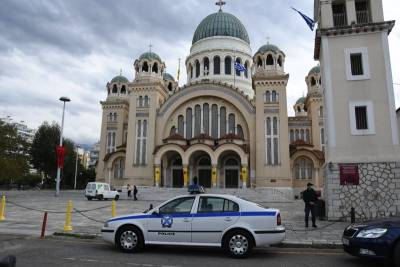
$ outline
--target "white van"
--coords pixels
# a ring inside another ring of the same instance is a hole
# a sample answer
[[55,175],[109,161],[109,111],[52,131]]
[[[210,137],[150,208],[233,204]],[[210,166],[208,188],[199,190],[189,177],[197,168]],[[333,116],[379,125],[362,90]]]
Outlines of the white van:
[[91,182],[87,184],[85,191],[85,197],[89,200],[96,199],[101,200],[106,199],[104,200],[111,199],[118,200],[119,198],[119,194],[116,190],[111,188],[111,186],[107,183]]

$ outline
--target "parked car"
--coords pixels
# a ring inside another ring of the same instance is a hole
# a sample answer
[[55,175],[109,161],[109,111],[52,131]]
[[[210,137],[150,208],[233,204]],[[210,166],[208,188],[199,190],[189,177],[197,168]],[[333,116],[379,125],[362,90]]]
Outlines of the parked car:
[[102,200],[112,199],[117,200],[119,199],[119,193],[107,183],[91,182],[87,184],[85,191],[85,197],[89,200],[95,199]]
[[255,203],[247,201],[231,195],[213,194],[200,194],[198,195],[186,195],[173,198],[146,212],[112,218],[107,221],[101,231],[104,240],[113,244],[123,252],[137,252],[147,244],[196,246],[221,247],[230,255],[237,258],[247,257],[254,247],[281,243],[285,237],[285,229],[281,224],[280,210],[263,207]]
[[400,267],[400,217],[394,218],[382,219],[360,224],[349,225],[344,231],[342,239],[344,250],[352,255],[360,257],[366,257],[382,259],[394,264],[396,267]]

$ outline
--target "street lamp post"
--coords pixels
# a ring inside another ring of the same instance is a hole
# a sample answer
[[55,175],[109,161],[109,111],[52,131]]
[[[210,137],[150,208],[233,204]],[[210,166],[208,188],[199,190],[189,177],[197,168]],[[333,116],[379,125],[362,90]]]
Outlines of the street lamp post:
[[[61,126],[60,139],[59,146],[62,146],[63,142],[63,136],[64,120],[65,106],[66,102],[70,102],[71,100],[67,97],[61,97],[59,100],[63,102],[63,106],[62,121]],[[61,169],[59,165],[57,169],[56,187],[56,197],[58,197],[60,193],[60,181]]]
[[76,147],[76,155],[75,170],[74,185],[74,190],[76,190],[77,181],[77,177],[78,161],[78,150],[80,147],[78,144]]

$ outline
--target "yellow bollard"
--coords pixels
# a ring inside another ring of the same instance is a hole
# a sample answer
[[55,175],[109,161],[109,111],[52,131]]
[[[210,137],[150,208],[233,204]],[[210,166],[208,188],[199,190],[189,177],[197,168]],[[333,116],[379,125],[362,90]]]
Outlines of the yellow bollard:
[[115,200],[112,200],[111,211],[112,214],[111,215],[112,217],[116,217],[116,204]]
[[65,232],[70,231],[74,230],[73,229],[71,225],[71,215],[72,209],[73,207],[72,202],[70,199],[67,204],[66,217],[64,228],[64,230]]
[[5,219],[5,215],[4,217],[5,213],[6,199],[5,194],[4,196],[3,194],[1,203],[0,216],[0,221],[6,220]]

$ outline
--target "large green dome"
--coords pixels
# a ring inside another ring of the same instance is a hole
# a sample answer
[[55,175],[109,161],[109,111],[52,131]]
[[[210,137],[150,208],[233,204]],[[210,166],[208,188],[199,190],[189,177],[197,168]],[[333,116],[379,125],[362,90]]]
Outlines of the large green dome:
[[296,105],[299,104],[304,104],[306,99],[305,97],[301,97],[296,101]]
[[283,52],[278,46],[271,44],[268,43],[268,44],[262,46],[258,49],[257,53],[263,53],[271,51],[271,52],[275,53],[282,52],[280,53],[284,54]]
[[309,75],[314,74],[319,74],[320,72],[320,66],[316,66],[314,67],[309,71]]
[[153,52],[146,52],[142,54],[139,58],[139,60],[146,59],[151,61],[154,60],[159,60],[157,61],[162,62],[161,58],[155,53]]
[[215,36],[226,36],[235,37],[241,39],[250,45],[249,37],[247,31],[241,21],[233,15],[222,11],[211,14],[202,20],[198,26],[195,32],[193,37],[192,44],[193,44],[202,39]]

